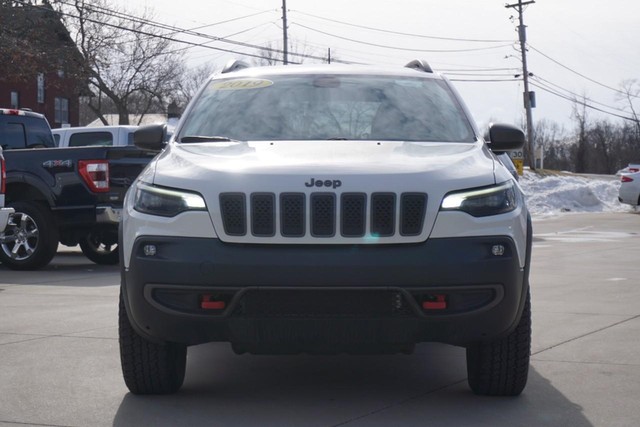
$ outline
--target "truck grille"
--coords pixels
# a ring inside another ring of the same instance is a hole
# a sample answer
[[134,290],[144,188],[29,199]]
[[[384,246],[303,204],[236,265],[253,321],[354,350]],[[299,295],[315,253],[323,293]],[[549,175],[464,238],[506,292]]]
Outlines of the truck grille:
[[308,234],[316,238],[328,238],[338,235],[349,238],[362,238],[368,233],[373,236],[388,237],[398,234],[402,236],[416,236],[422,233],[427,203],[427,195],[423,193],[388,193],[382,192],[369,194],[363,193],[344,193],[320,192],[309,195],[302,193],[283,193],[279,194],[260,192],[247,195],[240,193],[220,193],[220,210],[225,233],[231,236],[244,236],[250,234],[256,237],[274,237],[278,229],[276,222],[279,221],[279,234],[284,237],[302,237]]

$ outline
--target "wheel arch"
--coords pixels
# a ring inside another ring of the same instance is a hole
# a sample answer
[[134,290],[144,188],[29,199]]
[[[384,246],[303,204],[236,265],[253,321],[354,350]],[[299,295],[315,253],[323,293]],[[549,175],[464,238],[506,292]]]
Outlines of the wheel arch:
[[5,198],[7,203],[19,201],[39,201],[45,203],[49,208],[55,204],[47,186],[39,180],[28,175],[23,175],[21,176],[15,176],[7,177]]

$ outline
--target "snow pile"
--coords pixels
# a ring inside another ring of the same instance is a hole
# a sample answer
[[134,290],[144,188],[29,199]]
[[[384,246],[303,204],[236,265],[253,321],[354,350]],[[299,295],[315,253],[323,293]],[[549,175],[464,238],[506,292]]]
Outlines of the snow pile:
[[618,192],[620,184],[619,177],[613,176],[598,175],[587,176],[564,173],[541,175],[526,170],[520,180],[520,184],[525,194],[528,207],[532,215],[540,216],[557,214],[567,212],[628,212],[632,207],[618,202]]

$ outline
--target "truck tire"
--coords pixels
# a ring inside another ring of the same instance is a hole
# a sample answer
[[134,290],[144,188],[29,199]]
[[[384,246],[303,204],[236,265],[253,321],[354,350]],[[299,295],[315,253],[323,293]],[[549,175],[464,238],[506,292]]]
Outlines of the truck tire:
[[58,247],[58,232],[52,215],[48,208],[38,202],[24,201],[19,201],[7,204],[16,210],[4,232],[0,234],[0,261],[9,268],[15,270],[32,270],[41,268],[47,265],[55,255]]
[[131,393],[140,395],[151,394],[169,394],[177,392],[184,381],[187,351],[186,346],[173,343],[158,344],[147,340],[136,332],[131,325],[126,312],[123,296],[121,292],[119,307],[119,339],[122,371],[125,383]]
[[104,265],[115,265],[119,263],[119,254],[117,242],[109,242],[104,240],[101,232],[92,232],[82,237],[79,242],[80,247],[84,255],[90,260],[97,264]]
[[531,338],[531,313],[530,294],[527,290],[526,302],[519,322],[515,330],[505,337],[493,342],[477,344],[466,349],[467,362],[468,383],[474,393],[480,395],[503,396],[516,396],[520,394],[526,385],[530,358]]

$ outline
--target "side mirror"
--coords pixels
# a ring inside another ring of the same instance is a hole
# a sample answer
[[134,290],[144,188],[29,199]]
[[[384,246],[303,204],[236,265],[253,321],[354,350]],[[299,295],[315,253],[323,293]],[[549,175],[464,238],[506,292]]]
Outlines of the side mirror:
[[492,124],[489,125],[488,136],[489,141],[487,141],[491,150],[497,154],[512,150],[520,149],[524,146],[525,140],[525,136],[522,130],[515,126],[507,124]]
[[166,125],[162,124],[158,125],[151,125],[142,127],[135,131],[133,137],[134,145],[141,149],[151,151],[160,151],[165,147],[166,141]]

